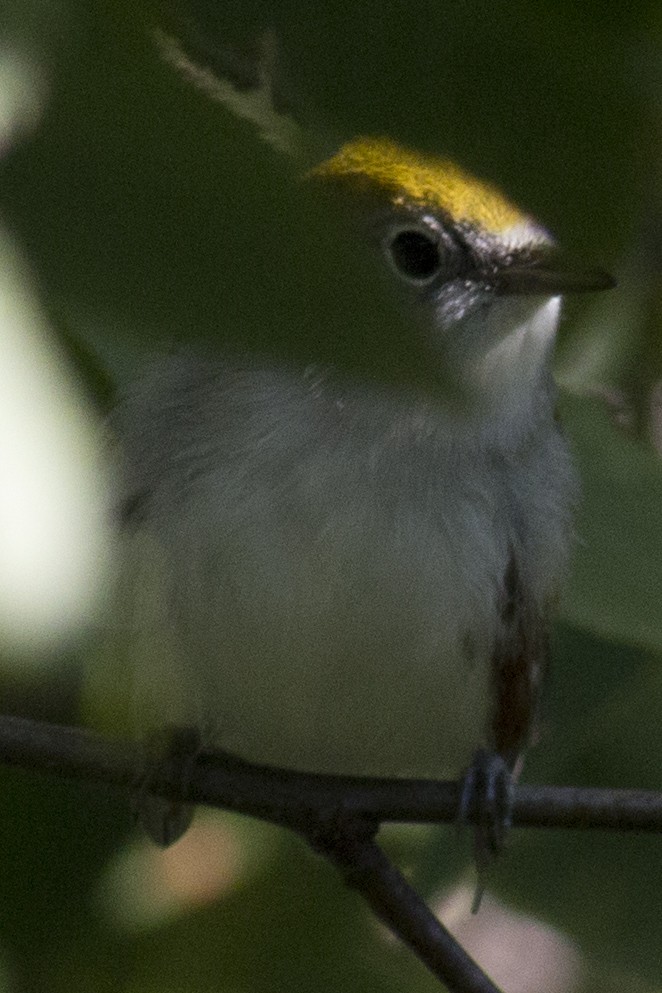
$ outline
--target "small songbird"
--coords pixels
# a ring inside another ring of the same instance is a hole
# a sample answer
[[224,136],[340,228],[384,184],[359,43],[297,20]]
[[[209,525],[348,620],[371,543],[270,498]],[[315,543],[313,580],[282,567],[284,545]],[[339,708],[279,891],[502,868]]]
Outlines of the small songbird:
[[[111,420],[123,452],[122,526],[127,560],[124,586],[132,591],[132,653],[152,726],[192,723],[204,743],[261,764],[325,773],[458,778],[477,756],[497,756],[511,770],[531,738],[545,665],[548,620],[568,563],[576,482],[572,459],[558,421],[550,362],[563,294],[608,288],[611,279],[600,271],[568,269],[548,232],[491,187],[443,158],[419,154],[383,138],[357,138],[305,171],[307,194],[332,199],[349,216],[345,235],[374,261],[412,335],[398,342],[404,356],[414,345],[427,355],[425,385],[390,383],[325,362],[317,364],[236,349],[198,356],[174,353],[151,363],[123,395]],[[240,84],[192,61],[178,43],[162,35],[160,44],[169,61],[233,113],[252,120],[275,148],[287,129],[267,99],[264,73]],[[173,841],[187,823],[184,813],[145,796],[143,819],[161,842]]]

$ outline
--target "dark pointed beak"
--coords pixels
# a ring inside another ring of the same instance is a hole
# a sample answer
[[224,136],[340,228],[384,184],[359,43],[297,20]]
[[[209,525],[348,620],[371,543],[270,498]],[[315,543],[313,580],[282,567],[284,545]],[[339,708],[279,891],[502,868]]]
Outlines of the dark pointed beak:
[[496,292],[503,295],[536,295],[553,297],[562,294],[601,291],[616,287],[616,280],[605,271],[598,269],[576,269],[564,264],[563,259],[552,255],[541,259],[505,267],[490,278]]

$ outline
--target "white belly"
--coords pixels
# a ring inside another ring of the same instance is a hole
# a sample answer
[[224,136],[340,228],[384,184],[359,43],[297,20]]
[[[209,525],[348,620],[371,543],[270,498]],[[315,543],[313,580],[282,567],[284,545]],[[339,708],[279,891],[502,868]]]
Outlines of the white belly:
[[[317,527],[299,519],[280,521],[278,507],[271,504],[262,516],[253,508],[244,520],[210,519],[201,511],[178,527],[173,559],[162,551],[143,562],[137,589],[143,600],[137,613],[142,630],[137,664],[148,698],[159,680],[176,691],[167,722],[194,721],[209,743],[256,762],[347,774],[456,776],[477,748],[487,742],[490,718],[491,653],[498,623],[497,608],[498,586],[507,565],[507,539],[498,540],[490,531],[493,520],[462,519],[439,513],[439,528],[426,521],[399,521],[397,515],[359,514],[357,506]],[[165,595],[153,595],[157,570],[167,577]],[[156,646],[144,651],[151,632],[156,633]],[[154,660],[146,670],[145,655]]]
[[142,423],[134,463],[149,494],[149,511],[130,539],[135,613],[133,644],[145,725],[194,722],[207,743],[256,762],[317,771],[351,774],[456,777],[489,737],[492,714],[492,654],[499,627],[499,597],[512,543],[522,541],[509,516],[507,487],[490,464],[442,444],[423,417],[406,417],[391,431],[392,410],[379,403],[358,423],[337,407],[332,424],[321,424],[315,396],[289,410],[287,395],[266,396],[263,410],[255,411],[256,384],[250,384],[250,424],[236,402],[232,410],[202,412],[222,419],[223,433],[210,462],[208,449],[175,438],[177,452],[188,451],[187,479],[167,449],[173,430],[152,440],[160,446],[156,464]]

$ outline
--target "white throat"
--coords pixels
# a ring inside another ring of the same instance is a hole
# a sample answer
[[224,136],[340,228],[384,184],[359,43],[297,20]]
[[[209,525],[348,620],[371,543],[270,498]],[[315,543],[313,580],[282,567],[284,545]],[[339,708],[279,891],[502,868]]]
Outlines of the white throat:
[[[511,438],[527,431],[541,406],[550,402],[549,359],[559,322],[561,298],[504,297],[498,299],[467,320],[458,338],[453,357],[464,371],[465,380],[471,396],[470,409],[477,411],[483,432],[492,437]],[[475,418],[470,416],[469,420],[475,425]]]

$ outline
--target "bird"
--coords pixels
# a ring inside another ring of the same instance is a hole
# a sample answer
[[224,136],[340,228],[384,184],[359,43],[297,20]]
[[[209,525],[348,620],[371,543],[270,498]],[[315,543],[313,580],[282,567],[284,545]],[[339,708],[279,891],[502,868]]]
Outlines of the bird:
[[[547,230],[494,187],[440,155],[413,150],[388,137],[356,137],[303,170],[300,181],[307,194],[342,212],[341,236],[370,261],[392,311],[393,336],[386,310],[382,353],[422,355],[417,374],[400,382],[337,362],[327,348],[319,361],[232,346],[212,354],[180,349],[152,359],[123,392],[110,420],[123,460],[116,509],[124,556],[123,587],[144,724],[152,728],[192,726],[202,744],[262,765],[336,775],[454,779],[491,784],[493,763],[512,777],[533,738],[547,663],[549,628],[571,555],[578,476],[559,419],[551,362],[564,294],[608,289],[612,280],[601,270],[570,266]],[[158,41],[166,60],[233,114],[248,121],[274,149],[289,148],[296,129],[275,102],[267,58],[242,81],[195,62],[178,41],[161,34]],[[172,843],[189,824],[189,809],[143,794],[140,818],[157,842]]]

